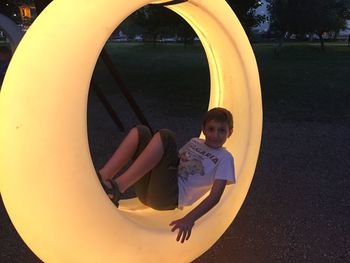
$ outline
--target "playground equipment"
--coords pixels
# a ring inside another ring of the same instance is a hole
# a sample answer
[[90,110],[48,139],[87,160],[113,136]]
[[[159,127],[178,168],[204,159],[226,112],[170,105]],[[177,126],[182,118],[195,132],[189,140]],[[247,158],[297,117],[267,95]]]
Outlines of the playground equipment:
[[181,16],[194,28],[204,47],[210,68],[211,90],[209,108],[218,106],[228,108],[235,118],[234,134],[230,137],[225,146],[235,157],[237,184],[228,186],[219,204],[196,222],[190,240],[182,244],[175,242],[176,235],[170,231],[168,223],[185,215],[193,206],[183,210],[161,211],[135,206],[136,200],[120,202],[120,210],[114,206],[103,190],[95,173],[88,146],[87,131],[87,96],[93,70],[100,52],[112,31],[132,12],[152,2],[148,0],[125,1],[121,0],[54,0],[39,16],[23,38],[13,57],[0,94],[0,190],[7,211],[16,229],[28,246],[45,262],[191,262],[214,244],[232,222],[243,202],[253,177],[260,145],[262,125],[262,109],[258,70],[250,44],[237,18],[224,0],[191,0],[167,7]]

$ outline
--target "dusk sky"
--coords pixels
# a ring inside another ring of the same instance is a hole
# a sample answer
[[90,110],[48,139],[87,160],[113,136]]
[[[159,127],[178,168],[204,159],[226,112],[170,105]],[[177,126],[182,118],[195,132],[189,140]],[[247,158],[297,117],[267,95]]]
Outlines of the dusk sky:
[[[266,1],[262,1],[264,0],[260,1],[262,2],[262,6],[259,7],[256,11],[257,14],[265,15],[269,15],[267,13],[266,6],[266,4],[267,6]],[[269,24],[270,23],[266,22],[262,24],[257,27],[258,30],[260,31],[264,31],[268,30]]]

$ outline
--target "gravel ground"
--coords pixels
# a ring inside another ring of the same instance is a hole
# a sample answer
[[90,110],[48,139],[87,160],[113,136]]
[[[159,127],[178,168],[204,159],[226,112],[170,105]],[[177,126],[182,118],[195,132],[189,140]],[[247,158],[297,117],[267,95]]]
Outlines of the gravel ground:
[[[261,150],[254,179],[244,204],[233,223],[215,245],[194,262],[196,263],[217,262],[240,262],[244,263],[257,262],[350,262],[350,227],[349,223],[350,213],[350,167],[349,163],[350,149],[350,121],[319,122],[271,121],[266,113]],[[89,104],[89,134],[91,151],[95,166],[100,167],[112,152],[123,136],[109,118],[100,104],[95,98],[91,98]],[[199,118],[187,118],[171,117],[172,113],[156,107],[157,101],[136,96],[141,108],[146,109],[148,119],[154,128],[169,127],[177,133],[179,144],[183,144],[187,139],[198,134],[198,129],[192,129],[200,124]],[[1,202],[0,209],[0,262],[41,262],[26,246],[15,231]],[[117,105],[116,109],[127,129],[135,123],[134,113],[128,111],[124,101],[118,96],[112,96],[110,101]]]

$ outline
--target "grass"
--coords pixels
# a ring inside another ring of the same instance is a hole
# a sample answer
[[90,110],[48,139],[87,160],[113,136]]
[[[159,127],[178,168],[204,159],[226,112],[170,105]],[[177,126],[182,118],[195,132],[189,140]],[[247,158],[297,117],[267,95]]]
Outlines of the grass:
[[[327,43],[325,51],[321,51],[318,44],[293,43],[285,44],[279,56],[273,55],[273,44],[255,44],[253,47],[259,67],[265,116],[271,120],[324,121],[330,121],[350,117],[349,112],[350,91],[349,82],[350,66],[350,48],[345,45]],[[109,43],[106,47],[112,57],[128,88],[132,93],[159,98],[162,106],[173,109],[174,114],[195,116],[206,109],[209,96],[209,75],[208,66],[205,54],[201,45],[197,45],[185,48],[181,45]],[[103,63],[99,63],[96,68],[95,75],[108,94],[118,92]]]
[[331,121],[336,119],[350,117],[349,113],[350,89],[348,77],[350,73],[349,60],[350,62],[350,48],[344,45],[333,45],[327,42],[325,51],[321,51],[318,44],[290,44],[284,46],[279,56],[273,55],[273,47],[270,45],[255,45],[254,49],[259,67],[265,112],[275,115],[278,113],[278,119],[308,120],[313,121]]
[[[162,108],[166,107],[172,109],[173,114],[181,116],[186,115],[195,115],[206,110],[209,96],[209,69],[204,51],[200,45],[193,46],[185,48],[181,45],[149,44],[107,44],[106,49],[111,56],[126,85],[131,93],[145,96],[158,97]],[[103,63],[99,62],[95,70],[95,75],[102,86],[107,87],[106,92],[113,93],[118,90]]]

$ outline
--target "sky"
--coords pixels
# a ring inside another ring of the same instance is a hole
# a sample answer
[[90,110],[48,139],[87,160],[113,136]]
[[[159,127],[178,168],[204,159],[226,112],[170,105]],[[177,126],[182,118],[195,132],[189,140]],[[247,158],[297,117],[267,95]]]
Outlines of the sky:
[[[262,1],[264,0],[260,1],[262,2],[262,6],[259,7],[256,11],[257,14],[265,15],[267,16],[268,14],[266,9],[266,5],[267,5],[266,1]],[[260,31],[267,31],[269,26],[269,23],[267,22],[260,24],[256,29]]]

